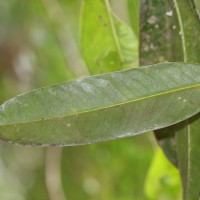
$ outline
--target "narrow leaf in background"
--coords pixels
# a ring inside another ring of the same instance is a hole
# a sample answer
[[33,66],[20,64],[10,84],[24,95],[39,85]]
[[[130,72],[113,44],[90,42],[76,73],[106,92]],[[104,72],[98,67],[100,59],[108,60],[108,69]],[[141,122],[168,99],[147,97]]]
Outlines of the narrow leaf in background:
[[[199,154],[199,148],[197,148],[197,144],[199,140],[198,125],[198,116],[195,116],[193,119],[183,122],[178,125],[173,126],[166,129],[161,130],[157,131],[157,136],[160,140],[164,134],[164,136],[168,135],[172,135],[170,139],[163,137],[166,139],[162,141],[162,145],[166,153],[173,163],[176,153],[171,153],[173,149],[177,151],[178,157],[178,164],[182,176],[183,194],[183,198],[186,200],[200,199],[199,198],[200,179],[198,170],[200,167],[200,163],[196,159]],[[174,61],[180,60],[184,60],[186,62],[193,62],[200,63],[198,51],[200,51],[200,37],[199,39],[200,31],[200,24],[198,16],[194,6],[192,1],[188,0],[176,0],[172,1],[163,1],[163,5],[171,5],[164,12],[169,18],[173,18],[173,16],[177,15],[178,20],[174,20],[173,25],[169,29],[178,30],[178,34],[171,35],[171,41],[179,41],[181,38],[181,42],[171,42],[174,46],[175,51],[172,55],[168,54],[167,58]],[[142,63],[145,58],[151,62],[150,59],[158,59],[160,55],[156,55],[157,51],[153,49],[152,50],[153,57],[147,57],[150,55],[144,53],[144,47],[141,52],[143,56],[141,59]],[[170,140],[171,140],[170,150],[165,148],[168,145],[164,145]],[[150,42],[157,33],[151,31]],[[154,22],[157,18],[153,17],[149,19],[150,24]],[[153,7],[160,9],[159,4],[155,4],[156,1],[151,1],[155,3]],[[150,9],[152,3],[146,2],[146,7]],[[163,23],[159,20],[157,26],[161,27]],[[144,44],[141,46],[145,47],[146,41],[142,40]],[[167,53],[167,50],[172,50],[171,48],[167,48],[164,52]],[[182,56],[176,52],[183,52]],[[167,32],[165,32],[165,36],[163,38],[167,37]],[[176,143],[173,136],[176,135]],[[166,46],[166,42],[163,42],[163,45]],[[162,47],[162,42],[159,47]],[[158,61],[154,60],[153,63]],[[146,34],[144,32],[140,34]],[[174,57],[175,54],[178,57]],[[160,15],[162,18],[163,14]],[[159,3],[162,1],[157,1]]]

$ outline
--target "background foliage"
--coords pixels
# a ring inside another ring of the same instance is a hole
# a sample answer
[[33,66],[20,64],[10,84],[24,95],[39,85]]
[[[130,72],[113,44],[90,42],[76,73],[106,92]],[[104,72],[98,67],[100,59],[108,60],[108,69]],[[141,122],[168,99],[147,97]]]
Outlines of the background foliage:
[[[0,144],[0,199],[16,200],[56,199],[60,200],[69,199],[91,199],[124,200],[135,199],[139,200],[152,199],[180,199],[180,183],[176,169],[167,162],[160,151],[156,155],[149,171],[150,164],[155,153],[155,142],[151,134],[146,134],[135,137],[78,147],[54,148],[30,148],[16,146],[2,142]],[[115,51],[115,45],[110,36],[102,30],[89,33],[91,25],[87,19],[87,14],[93,15],[92,10],[98,11],[98,4],[94,4],[91,12],[87,11],[85,15],[82,9],[83,0],[58,1],[50,0],[33,1],[17,0],[9,1],[0,1],[0,104],[9,98],[20,93],[36,88],[49,85],[79,77],[86,76],[90,73],[95,74],[109,71],[103,66],[114,65],[111,61],[115,61],[119,64],[125,60],[126,65],[122,68],[137,67],[138,59],[138,52],[137,45],[130,48],[134,56],[134,60],[117,58],[114,53],[103,54],[97,61],[92,60],[92,52],[84,53],[84,48],[89,44],[91,37],[98,38],[97,43],[103,43],[104,48],[108,43],[104,44],[104,38],[108,37],[112,47],[111,52]],[[132,0],[124,0],[116,1],[112,0],[110,4],[116,20],[120,19],[128,32],[133,32],[129,39],[134,39],[138,43],[139,24],[138,7],[140,2]],[[85,30],[85,36],[80,37],[80,32]],[[98,69],[90,68],[94,66],[98,65]],[[102,17],[108,20],[105,13]],[[154,172],[159,169],[159,173]],[[151,187],[155,182],[155,187]],[[165,168],[166,164],[169,168]]]

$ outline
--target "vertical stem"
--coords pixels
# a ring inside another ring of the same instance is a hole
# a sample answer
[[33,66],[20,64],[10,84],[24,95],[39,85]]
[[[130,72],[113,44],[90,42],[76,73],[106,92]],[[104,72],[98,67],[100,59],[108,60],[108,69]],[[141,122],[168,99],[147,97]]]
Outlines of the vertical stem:
[[67,200],[67,198],[66,198],[62,187],[61,172],[61,162],[62,152],[62,148],[51,147],[47,149],[46,154],[46,163],[45,172],[46,184],[50,200]]

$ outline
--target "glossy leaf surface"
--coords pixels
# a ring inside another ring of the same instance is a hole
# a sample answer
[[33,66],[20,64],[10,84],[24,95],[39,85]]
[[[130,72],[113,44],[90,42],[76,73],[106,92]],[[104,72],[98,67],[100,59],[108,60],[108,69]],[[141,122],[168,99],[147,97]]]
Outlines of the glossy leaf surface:
[[199,103],[200,95],[200,65],[177,63],[165,63],[139,69],[134,69],[113,73],[96,76],[64,83],[51,87],[35,90],[29,93],[18,96],[4,103],[0,108],[0,136],[2,139],[22,144],[45,145],[72,145],[85,144],[139,134],[150,130],[162,128],[178,122],[188,118],[200,111]]

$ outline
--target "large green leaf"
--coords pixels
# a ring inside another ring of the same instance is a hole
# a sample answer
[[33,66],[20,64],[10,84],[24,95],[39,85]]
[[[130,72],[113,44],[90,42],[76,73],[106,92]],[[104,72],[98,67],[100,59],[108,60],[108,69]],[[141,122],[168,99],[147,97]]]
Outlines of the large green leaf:
[[85,144],[139,134],[150,130],[162,128],[178,122],[188,118],[200,111],[199,101],[200,97],[200,66],[195,64],[173,63],[165,63],[139,69],[134,69],[86,78],[64,83],[54,86],[35,90],[26,94],[20,95],[4,103],[0,108],[0,135],[1,139],[21,144],[38,145],[72,145]]
[[82,52],[91,74],[95,74],[107,72],[111,72],[117,70],[124,69],[123,65],[137,60],[138,56],[138,41],[132,29],[118,19],[119,18],[114,17],[111,11],[107,0],[104,1],[100,0],[92,1],[94,0],[85,0],[83,6],[82,10],[81,23],[81,42]]
[[122,62],[123,64],[127,64],[138,60],[138,40],[135,35],[133,31],[129,26],[124,23],[119,19],[117,17],[113,17],[115,27],[121,50],[122,56]]

